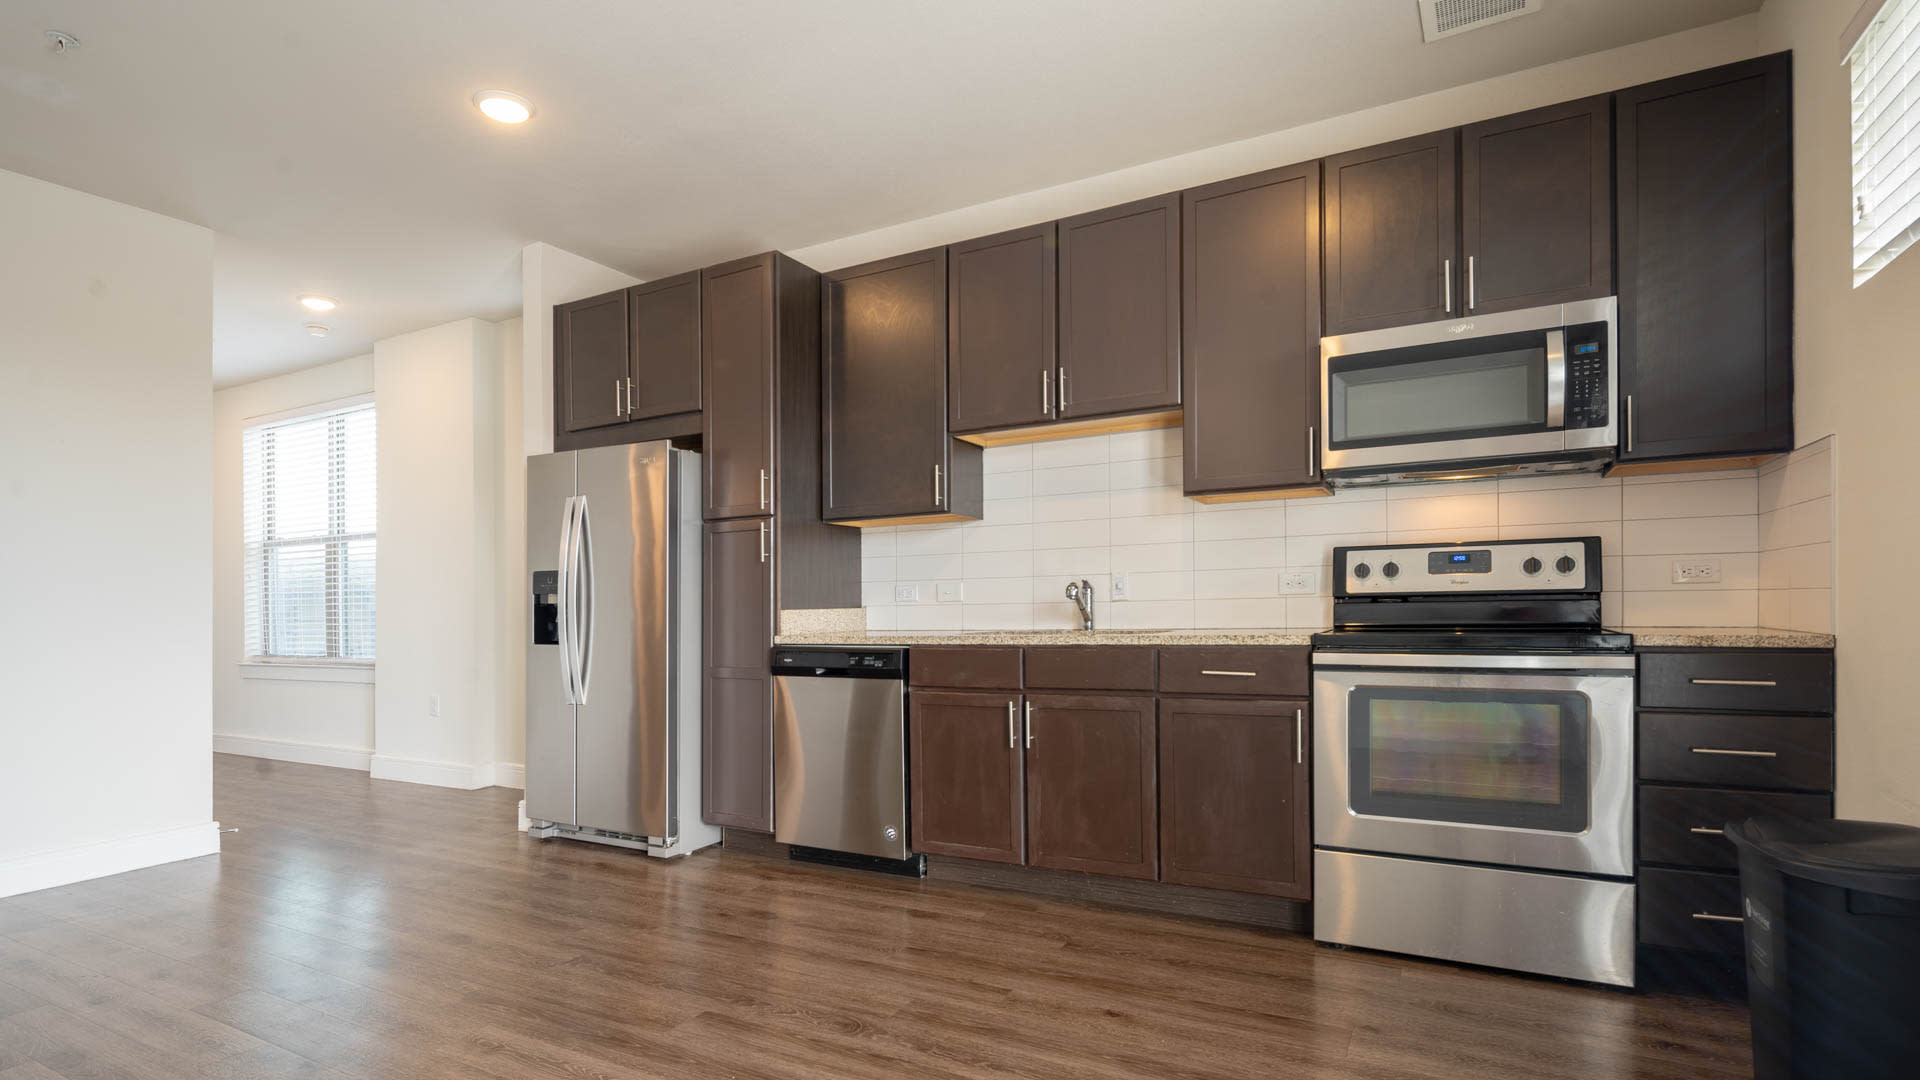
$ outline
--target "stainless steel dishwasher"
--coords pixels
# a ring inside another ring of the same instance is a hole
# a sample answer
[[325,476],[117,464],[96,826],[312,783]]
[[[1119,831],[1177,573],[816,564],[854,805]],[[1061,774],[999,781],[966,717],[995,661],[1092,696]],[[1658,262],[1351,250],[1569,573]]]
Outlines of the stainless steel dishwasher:
[[[796,859],[831,853],[873,859],[876,869],[918,872],[924,860],[913,857],[908,837],[906,757],[906,650],[784,647],[773,650],[775,840],[793,846]],[[829,861],[867,863],[827,855]]]

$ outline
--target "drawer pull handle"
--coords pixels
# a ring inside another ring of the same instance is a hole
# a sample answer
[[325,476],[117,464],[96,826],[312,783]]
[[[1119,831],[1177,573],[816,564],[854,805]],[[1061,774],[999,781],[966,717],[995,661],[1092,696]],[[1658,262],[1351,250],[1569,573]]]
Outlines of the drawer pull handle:
[[1736,923],[1744,923],[1744,918],[1740,916],[1733,916],[1701,912],[1691,913],[1691,918],[1702,921]]
[[1691,752],[1699,754],[1763,758],[1777,758],[1778,752],[1769,750],[1759,750],[1701,747],[1691,747]]
[[1778,683],[1774,680],[1719,679],[1711,678],[1693,678],[1689,681],[1694,685],[1705,686],[1767,687],[1777,687]]
[[1689,829],[1689,833],[1703,835],[1724,835],[1724,830],[1720,828],[1694,826]]
[[1258,673],[1253,671],[1221,670],[1203,669],[1200,674],[1208,676],[1239,677],[1257,677]]

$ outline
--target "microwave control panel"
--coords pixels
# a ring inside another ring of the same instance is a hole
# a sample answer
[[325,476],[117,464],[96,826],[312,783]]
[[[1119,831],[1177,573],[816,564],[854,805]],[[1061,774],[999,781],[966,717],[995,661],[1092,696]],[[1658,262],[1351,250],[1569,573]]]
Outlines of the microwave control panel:
[[1607,325],[1602,322],[1566,327],[1565,338],[1567,378],[1565,426],[1569,429],[1606,427],[1608,421],[1610,402],[1610,371],[1612,360],[1607,351]]

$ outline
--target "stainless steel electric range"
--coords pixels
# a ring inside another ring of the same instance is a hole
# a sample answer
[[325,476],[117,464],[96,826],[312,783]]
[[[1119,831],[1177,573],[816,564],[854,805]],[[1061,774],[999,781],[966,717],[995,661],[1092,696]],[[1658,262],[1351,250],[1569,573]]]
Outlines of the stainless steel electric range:
[[1618,985],[1634,983],[1633,716],[1635,661],[1630,637],[1601,629],[1601,541],[1588,538],[1335,548],[1335,629],[1314,636],[1314,919],[1316,940]]

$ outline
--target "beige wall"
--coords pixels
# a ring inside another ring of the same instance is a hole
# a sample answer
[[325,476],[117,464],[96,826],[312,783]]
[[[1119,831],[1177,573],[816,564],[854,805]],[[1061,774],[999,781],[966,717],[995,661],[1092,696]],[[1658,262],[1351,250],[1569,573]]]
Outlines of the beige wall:
[[1794,49],[1796,365],[1796,424],[1801,445],[1835,433],[1835,629],[1839,636],[1838,811],[1843,816],[1920,823],[1920,715],[1913,706],[1914,614],[1920,607],[1920,583],[1896,569],[1903,544],[1920,534],[1920,499],[1915,492],[1909,441],[1920,382],[1914,342],[1920,339],[1920,252],[1909,251],[1858,289],[1852,288],[1850,255],[1851,207],[1849,85],[1837,42],[1860,0],[1770,0],[1758,15],[1763,49]]

